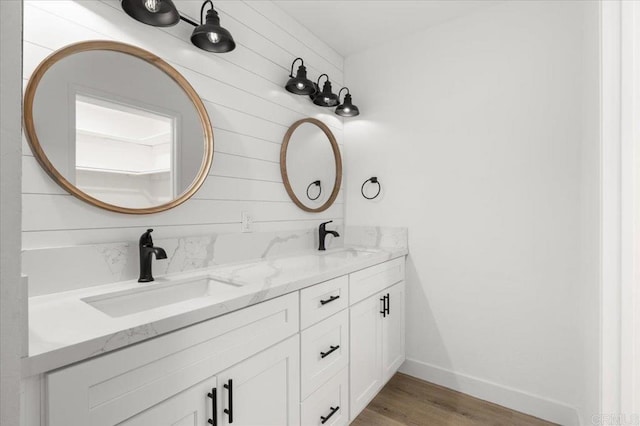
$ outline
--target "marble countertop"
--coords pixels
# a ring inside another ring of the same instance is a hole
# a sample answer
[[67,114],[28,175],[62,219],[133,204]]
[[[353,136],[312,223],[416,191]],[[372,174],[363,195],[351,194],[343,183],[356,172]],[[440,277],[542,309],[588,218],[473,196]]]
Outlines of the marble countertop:
[[[111,351],[273,298],[407,254],[407,248],[383,248],[349,247],[320,252],[311,250],[292,256],[277,257],[217,266],[183,273],[160,276],[153,283],[139,283],[134,280],[29,298],[29,356],[23,360],[23,376],[26,377],[55,369]],[[111,316],[84,301],[98,299],[103,295],[116,292],[120,294],[183,282],[201,277],[227,284],[224,291],[198,297],[129,314]]]

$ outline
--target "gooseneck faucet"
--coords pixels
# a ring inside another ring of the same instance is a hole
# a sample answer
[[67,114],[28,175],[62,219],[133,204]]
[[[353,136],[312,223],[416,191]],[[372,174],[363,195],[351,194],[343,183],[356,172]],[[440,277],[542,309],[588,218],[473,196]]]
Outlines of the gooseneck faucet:
[[140,276],[138,282],[150,282],[154,281],[152,274],[152,259],[154,253],[156,258],[157,259],[167,259],[167,254],[163,248],[153,246],[153,241],[151,237],[151,233],[154,229],[149,229],[140,237],[139,244],[140,272]]
[[338,232],[329,230],[328,232],[326,229],[326,225],[333,222],[332,220],[320,224],[319,229],[319,246],[318,250],[322,251],[326,250],[325,245],[325,241],[327,234],[331,234],[335,237],[339,237],[340,236]]

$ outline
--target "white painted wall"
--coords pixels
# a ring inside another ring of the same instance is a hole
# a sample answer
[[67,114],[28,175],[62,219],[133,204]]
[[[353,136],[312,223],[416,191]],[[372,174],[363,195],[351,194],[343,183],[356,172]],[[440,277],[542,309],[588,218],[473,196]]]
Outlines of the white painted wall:
[[580,359],[576,361],[581,374],[576,395],[578,401],[576,405],[583,424],[591,424],[593,416],[601,412],[600,397],[601,388],[600,369],[601,338],[600,332],[601,258],[601,226],[602,218],[600,209],[603,202],[601,191],[602,173],[601,168],[602,152],[601,129],[601,95],[599,82],[601,78],[601,55],[600,51],[601,33],[600,29],[601,6],[595,2],[583,9],[583,35],[581,69],[582,95],[581,103],[582,115],[582,131],[580,147],[580,169],[579,184],[580,198],[579,207],[580,217],[579,264],[578,284],[573,291],[578,310],[579,346]]
[[[214,126],[215,156],[209,178],[193,199],[170,211],[148,216],[128,216],[100,210],[79,201],[59,189],[39,167],[25,143],[23,149],[23,248],[51,247],[81,244],[136,240],[144,229],[153,226],[157,239],[220,232],[240,232],[241,210],[249,211],[254,219],[255,231],[273,231],[311,228],[321,221],[332,219],[341,224],[343,216],[342,192],[333,207],[320,214],[305,213],[290,201],[282,184],[279,168],[280,145],[287,128],[298,119],[310,116],[323,120],[331,129],[341,145],[343,140],[342,120],[331,111],[312,105],[308,99],[284,91],[292,59],[303,56],[311,79],[326,71],[338,88],[343,80],[343,58],[270,2],[234,1],[216,1],[215,5],[220,14],[222,23],[233,35],[237,44],[236,51],[224,54],[213,54],[198,49],[188,41],[193,27],[185,23],[166,29],[144,25],[127,16],[121,9],[119,0],[89,1],[26,1],[24,8],[24,84],[40,61],[54,50],[75,42],[94,39],[116,40],[144,48],[166,60],[186,77],[203,99]],[[199,16],[201,1],[176,0],[176,5],[181,12],[195,19]]]
[[[345,61],[346,82],[363,115],[345,122],[346,154],[346,224],[409,226],[410,253],[407,270],[407,361],[404,371],[486,399],[566,425],[578,423],[576,408],[586,415],[592,394],[597,377],[597,331],[586,328],[597,323],[597,278],[580,271],[597,251],[597,190],[598,49],[597,26],[598,2],[506,2],[405,38],[350,56]],[[360,184],[371,176],[378,176],[384,190],[379,200],[367,201],[360,194]]]
[[21,44],[22,22],[22,6],[20,2],[0,2],[0,92],[0,333],[0,425],[20,425],[20,358],[23,353],[24,319],[21,300],[20,261],[20,236],[21,206],[20,198],[21,154],[20,136],[21,132],[21,96],[20,85],[22,57]]

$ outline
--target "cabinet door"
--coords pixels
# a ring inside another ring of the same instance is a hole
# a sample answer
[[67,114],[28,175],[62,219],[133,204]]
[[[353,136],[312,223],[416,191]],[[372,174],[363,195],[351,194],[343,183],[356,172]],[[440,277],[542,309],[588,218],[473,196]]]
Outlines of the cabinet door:
[[379,295],[374,295],[351,307],[350,312],[350,404],[351,420],[355,419],[362,409],[366,406],[379,390],[382,384],[381,351],[381,342],[382,302]]
[[218,375],[218,399],[219,425],[246,426],[287,426],[299,425],[300,415],[299,336],[297,335],[266,350],[232,367]]
[[124,426],[190,426],[209,425],[208,420],[213,418],[214,414],[213,401],[212,397],[215,393],[216,383],[216,378],[212,377],[185,390],[153,406],[141,413],[118,424]]
[[382,356],[383,382],[387,381],[393,376],[405,359],[405,283],[401,282],[385,290],[380,297],[387,296],[387,312],[382,321]]

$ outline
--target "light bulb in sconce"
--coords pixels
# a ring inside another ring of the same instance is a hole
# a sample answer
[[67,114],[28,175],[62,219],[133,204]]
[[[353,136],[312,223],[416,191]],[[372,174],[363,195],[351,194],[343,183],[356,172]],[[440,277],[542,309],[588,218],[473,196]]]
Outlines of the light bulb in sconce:
[[296,85],[296,87],[300,90],[304,89],[305,87],[305,86],[302,82],[298,82]]
[[213,32],[209,32],[208,34],[207,32],[207,37],[211,42],[212,43],[217,43],[220,41],[220,37],[218,33]]
[[161,6],[161,1],[163,0],[145,0],[144,5],[146,9],[150,12],[155,13],[159,11]]

